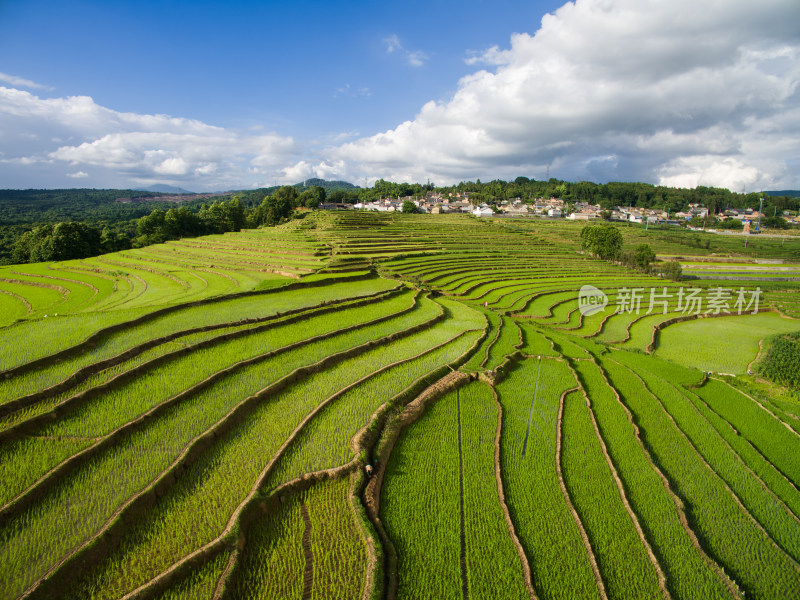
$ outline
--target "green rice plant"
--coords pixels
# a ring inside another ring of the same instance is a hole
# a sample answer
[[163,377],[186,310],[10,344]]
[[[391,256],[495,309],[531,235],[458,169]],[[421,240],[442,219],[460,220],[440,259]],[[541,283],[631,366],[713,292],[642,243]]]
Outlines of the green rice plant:
[[[479,337],[478,332],[461,336],[457,331],[447,330],[446,323],[437,326],[422,336],[409,338],[410,349],[426,353],[419,356],[411,358],[373,376],[352,388],[323,409],[298,436],[266,483],[266,488],[271,489],[305,473],[319,471],[345,464],[353,458],[352,439],[361,428],[367,426],[370,417],[383,404],[389,402],[416,381],[421,379],[447,364],[451,363],[467,352]],[[402,361],[407,354],[403,344],[397,342],[393,353]]]
[[715,412],[693,392],[684,390],[684,392],[697,409],[708,421],[769,489],[795,515],[800,515],[800,491],[771,463],[747,440],[738,434],[732,426]]
[[571,297],[559,303],[551,308],[551,315],[537,319],[537,323],[545,324],[551,326],[563,328],[564,327],[577,327],[578,323],[578,318],[580,314],[578,310],[577,294],[573,293]]
[[[475,383],[445,396],[426,409],[420,420],[402,433],[388,464],[381,499],[382,518],[398,552],[399,598],[435,597],[440,598],[462,598],[462,568],[470,597],[527,598],[519,557],[514,547],[500,506],[495,475],[494,438],[497,422],[497,410],[490,390],[482,384]],[[460,423],[463,468],[459,459],[459,417]],[[462,567],[460,534],[463,528],[464,563]]]
[[29,307],[24,298],[6,290],[0,291],[0,327],[4,327],[13,323],[18,320],[22,319],[29,314]]
[[132,308],[157,304],[163,304],[180,300],[191,293],[191,285],[187,282],[164,271],[144,265],[120,253],[115,253],[87,259],[86,262],[124,271],[126,275],[145,284],[140,294],[131,295],[117,305],[117,307]]
[[[254,408],[248,419],[220,437],[217,443],[188,468],[184,476],[161,498],[149,515],[137,523],[118,548],[83,577],[77,590],[86,586],[103,587],[110,596],[135,587],[148,580],[183,556],[220,535],[234,510],[252,489],[259,475],[287,438],[310,412],[332,394],[379,368],[396,361],[401,345],[405,345],[409,356],[416,354],[421,343],[430,338],[435,327],[415,335],[419,338],[415,345],[410,337],[377,347],[363,354],[341,362],[331,369],[312,375]],[[185,531],[185,535],[178,537],[172,535],[172,531]]]
[[[46,429],[45,435],[99,436],[103,435],[159,403],[216,373],[241,361],[248,360],[290,344],[301,342],[313,336],[325,334],[362,323],[366,316],[363,307],[357,307],[278,327],[227,341],[180,356],[164,365],[160,365],[92,400]],[[404,314],[372,327],[361,334],[372,335],[384,331],[391,333],[432,318],[437,312],[437,308],[429,302],[423,301],[424,307],[411,314]],[[375,318],[389,316],[408,306],[410,298],[403,296],[375,304],[374,310]]]
[[[157,317],[149,321],[117,331],[98,341],[94,348],[78,356],[18,377],[0,381],[0,399],[12,399],[51,386],[78,369],[103,359],[110,358],[147,341],[197,327],[227,324],[247,319],[262,318],[282,312],[378,293],[397,287],[396,283],[381,279],[354,282],[338,283],[315,288],[298,288],[263,296],[250,296],[222,301],[213,304],[189,307]],[[27,352],[27,343],[43,342],[47,329],[41,321],[38,328],[22,328],[14,332],[25,336],[21,341]],[[37,357],[32,349],[28,360],[48,354],[42,351]],[[70,320],[81,319],[79,323],[83,324],[86,317],[65,317]],[[0,341],[4,338],[3,334],[11,332],[12,327],[0,333]],[[15,358],[15,364],[21,364],[28,361]],[[65,332],[75,343],[77,336]],[[84,338],[92,331],[81,330]],[[131,313],[138,316],[144,313]]]
[[[140,414],[225,368],[237,363],[312,337],[337,331],[360,323],[364,317],[363,308],[357,307],[276,328],[249,337],[239,338],[184,355],[111,388],[74,412],[55,422],[42,427],[38,433],[46,438],[25,438],[3,448],[6,468],[0,467],[0,473],[8,470],[0,498],[0,505],[22,491],[48,470],[68,456],[66,449],[56,454],[40,452],[43,439],[60,438],[75,440],[70,447],[76,452]],[[388,332],[398,331],[431,318],[437,314],[438,306],[426,300],[417,311],[398,316],[360,331],[335,337],[321,345],[283,353],[264,364],[273,366],[269,372],[275,380],[308,361],[320,360],[331,347],[338,347],[342,342],[357,345]],[[409,306],[411,298],[407,294],[374,304],[370,315],[373,319],[389,316]]]
[[719,380],[712,379],[704,386],[694,391],[708,406],[722,418],[726,420],[770,462],[793,483],[795,487],[800,486],[800,465],[797,460],[799,441],[797,435],[788,428],[778,419],[766,411],[755,401],[737,389]]
[[729,598],[733,597],[717,574],[704,559],[700,548],[694,545],[691,537],[682,524],[682,515],[653,464],[649,460],[646,449],[639,442],[634,424],[629,419],[624,407],[617,399],[612,388],[608,386],[599,367],[592,361],[575,362],[575,368],[588,395],[602,437],[625,489],[632,509],[638,517],[645,535],[665,574],[667,587],[672,597],[702,600],[713,598]]
[[557,351],[553,349],[552,341],[549,339],[531,323],[525,320],[520,320],[518,323],[522,331],[524,343],[521,349],[525,354],[537,356],[543,356],[556,357],[561,355]]
[[[53,564],[95,533],[127,498],[144,488],[175,460],[186,445],[209,428],[245,398],[254,394],[297,366],[312,364],[342,350],[377,339],[379,325],[355,331],[278,355],[269,363],[255,364],[224,379],[197,395],[171,408],[148,426],[137,430],[85,463],[45,493],[43,497],[0,530],[0,568],[8,576],[0,595],[8,595],[9,591],[24,589]],[[258,431],[247,430],[255,439],[253,448],[266,444],[268,449],[257,455],[249,454],[244,448],[233,454],[257,473],[264,464],[252,456],[270,456],[305,415],[324,397],[340,389],[338,381],[319,373],[314,376],[311,384],[298,384],[272,401],[260,405],[252,420],[241,426],[245,428],[260,426]],[[340,377],[358,379],[374,369],[374,362],[360,356],[343,362]],[[249,490],[256,477],[235,470],[219,473],[225,485],[240,485],[242,491]],[[389,344],[371,351],[387,364],[393,361],[393,345]],[[192,473],[201,478],[215,474],[213,464],[202,467]],[[215,519],[225,518],[225,513],[215,513]],[[235,432],[230,432],[226,439],[236,438]],[[237,502],[232,495],[226,502]],[[424,330],[418,338],[424,339]]]
[[[595,336],[598,332],[609,312],[605,311],[601,311],[588,315],[584,315],[580,324],[581,325],[570,330],[569,334],[586,337]],[[614,295],[609,295],[609,306],[615,301]]]
[[73,312],[95,300],[99,293],[99,289],[92,283],[86,281],[82,278],[76,278],[49,268],[51,265],[44,263],[35,263],[23,265],[15,265],[11,271],[14,276],[26,281],[47,286],[56,286],[66,291],[66,296],[58,306],[58,311],[65,314]]
[[241,554],[237,571],[229,585],[231,597],[264,600],[290,598],[347,599],[359,597],[363,588],[367,561],[366,551],[349,504],[349,477],[317,483],[304,492],[289,495],[276,511],[262,516],[247,530],[247,541]]
[[773,413],[785,424],[800,434],[800,405],[797,401],[798,395],[793,389],[785,387],[777,387],[770,381],[766,379],[749,377],[725,378],[729,384],[744,392],[754,399],[766,409]]
[[[0,417],[0,430],[11,427],[36,416],[52,410],[55,406],[79,393],[107,383],[116,377],[150,361],[178,350],[182,350],[198,344],[211,342],[216,338],[229,334],[247,331],[259,327],[257,323],[212,330],[186,335],[148,349],[128,360],[115,364],[84,379],[74,383],[62,392],[44,398],[30,405]],[[281,321],[275,321],[279,325]]]
[[28,487],[49,470],[71,456],[93,444],[96,440],[84,438],[71,438],[65,439],[41,437],[26,437],[11,440],[0,446],[0,507],[4,505]]
[[36,315],[41,315],[49,311],[55,307],[55,311],[58,311],[57,307],[64,302],[64,294],[55,288],[55,286],[47,287],[41,287],[30,282],[23,281],[19,276],[0,270],[0,290],[7,293],[13,294],[22,298],[31,306],[32,312]]
[[579,359],[585,359],[589,356],[585,349],[578,344],[580,338],[559,333],[553,330],[546,330],[543,334],[552,341],[556,352],[565,357]]
[[506,357],[516,351],[520,344],[521,332],[516,322],[509,317],[503,316],[500,332],[496,342],[489,348],[488,357],[484,367],[489,370],[492,370],[501,364]]
[[765,313],[754,315],[747,315],[694,320],[671,325],[661,330],[656,355],[683,365],[715,372],[738,374],[746,373],[750,363],[755,359],[759,351],[759,340],[774,334],[783,332],[800,331],[800,321],[786,319],[775,313]]
[[552,313],[554,307],[565,301],[576,299],[576,291],[571,290],[569,291],[561,291],[542,295],[533,299],[518,316],[527,317],[533,317],[539,319],[549,317]]
[[[142,315],[147,311],[133,311],[103,312],[88,314],[62,315],[27,319],[0,329],[0,369],[4,370],[18,366],[77,344],[99,329],[127,321]],[[6,400],[16,396],[16,392],[6,390],[6,386],[14,380],[8,379],[0,382],[0,399]]]
[[[568,366],[561,362],[545,358],[541,363],[541,371],[537,383],[538,361],[526,360],[496,387],[503,410],[503,428],[501,442],[501,467],[507,502],[518,535],[530,563],[534,588],[538,598],[599,598],[599,592],[579,530],[560,488],[556,463],[556,446],[560,398],[565,391],[576,386]],[[537,398],[532,402],[535,388]]]
[[628,328],[637,316],[632,313],[622,312],[624,313],[614,313],[609,316],[603,325],[601,330],[594,338],[601,342],[612,343],[622,342],[628,338]]
[[638,374],[692,444],[697,451],[720,478],[724,480],[746,509],[783,551],[796,560],[800,557],[800,522],[767,490],[763,481],[758,478],[711,424],[687,397],[666,380],[648,371],[642,370]]
[[564,399],[562,467],[565,483],[592,545],[609,598],[662,598],[657,569],[649,559],[648,550],[640,538],[631,516],[627,513],[612,473],[605,459],[600,442],[597,438],[587,400],[583,393],[575,391],[568,394]]
[[669,312],[666,314],[661,313],[649,315],[642,315],[631,323],[629,330],[629,340],[619,344],[620,347],[631,350],[647,351],[648,346],[652,343],[654,328],[667,320],[682,316],[684,313],[674,312]]
[[680,431],[656,397],[647,392],[642,393],[641,383],[628,369],[611,360],[604,360],[602,364],[645,433],[648,446],[667,476],[685,501],[688,513],[699,537],[738,585],[745,590],[747,597],[763,598],[792,597],[800,594],[800,573],[791,559],[771,542],[737,503],[722,481],[701,458],[697,451]]
[[614,360],[621,362],[639,374],[644,370],[660,376],[675,385],[686,386],[698,385],[703,379],[704,373],[696,368],[686,367],[664,359],[652,354],[648,355],[637,352],[615,351],[613,355]]
[[[213,597],[217,583],[227,565],[230,558],[231,551],[222,551],[202,566],[194,570],[187,576],[155,596],[155,600],[179,600],[193,598],[209,598]],[[95,597],[95,593],[91,593],[90,599]]]
[[[463,471],[464,525],[467,551],[466,561],[468,588],[472,598],[523,598],[527,597],[519,556],[514,546],[501,508],[495,472],[495,439],[498,411],[492,392],[485,384],[473,383],[460,390]],[[452,394],[439,402],[449,402],[452,413]],[[490,562],[485,557],[493,557]]]
[[466,364],[464,365],[464,369],[468,371],[477,371],[481,369],[487,360],[491,346],[495,343],[500,332],[501,320],[499,315],[493,311],[485,309],[484,313],[488,321],[490,328],[489,334],[487,336]]

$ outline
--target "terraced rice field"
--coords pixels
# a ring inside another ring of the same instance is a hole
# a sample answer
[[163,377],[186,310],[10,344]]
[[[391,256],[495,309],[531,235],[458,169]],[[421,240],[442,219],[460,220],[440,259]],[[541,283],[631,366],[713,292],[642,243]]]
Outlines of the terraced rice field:
[[[777,332],[800,330],[793,283],[763,284],[758,315],[729,316],[708,303],[721,286],[750,299],[756,285],[717,279],[671,283],[579,254],[570,236],[580,230],[559,224],[502,224],[467,217],[320,212],[278,227],[174,242],[85,260],[0,267],[0,599],[191,598],[425,598],[772,599],[800,597],[800,406],[764,391],[756,398],[727,373],[741,377],[758,355],[760,340]],[[605,291],[609,304],[596,314],[582,314],[578,292],[587,284]],[[687,303],[691,295],[704,297],[702,311]]]

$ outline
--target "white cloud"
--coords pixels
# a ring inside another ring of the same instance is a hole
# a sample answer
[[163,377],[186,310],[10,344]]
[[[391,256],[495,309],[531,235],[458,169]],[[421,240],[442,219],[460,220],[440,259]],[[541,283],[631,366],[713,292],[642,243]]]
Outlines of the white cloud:
[[[443,183],[479,177],[545,176],[549,166],[551,175],[572,179],[627,180],[733,186],[777,185],[800,188],[800,175],[785,166],[800,157],[800,4],[786,0],[699,2],[695,0],[576,0],[545,16],[537,32],[512,35],[509,49],[491,48],[466,58],[467,64],[488,66],[462,78],[452,99],[426,103],[415,117],[391,130],[342,145],[326,154],[331,161],[343,161],[352,177],[377,174],[386,178]],[[403,48],[393,36],[390,48],[395,53]]]
[[464,62],[469,65],[480,65],[499,66],[507,63],[509,59],[510,53],[509,51],[501,51],[498,46],[493,46],[488,49],[480,52],[472,50],[468,51],[468,57],[464,59]]
[[393,34],[383,40],[383,41],[387,49],[387,53],[391,53],[397,50],[402,49],[402,46],[397,35]]
[[345,171],[345,166],[343,162],[331,162],[323,161],[319,164],[315,165],[308,161],[302,160],[293,165],[286,167],[282,170],[284,181],[296,182],[311,178],[332,179],[339,179]]
[[260,175],[263,179],[279,172],[286,164],[298,160],[299,150],[293,139],[258,131],[242,132],[218,127],[194,120],[166,116],[118,112],[98,105],[89,97],[74,97],[43,99],[25,91],[0,86],[0,155],[5,163],[37,165],[64,163],[83,168],[75,172],[83,174],[90,165],[94,176],[107,185],[128,185],[132,183],[165,182],[176,183],[191,182],[196,189],[223,189],[242,185],[245,176]]
[[[168,115],[125,113],[101,106],[86,96],[43,98],[18,87],[36,88],[36,83],[0,74],[0,80],[17,87],[0,87],[0,179],[7,187],[56,187],[85,173],[85,183],[110,187],[163,182],[210,190],[294,182],[310,177],[362,180],[433,181],[440,184],[472,179],[555,176],[573,180],[638,180],[669,185],[720,185],[735,189],[800,189],[800,3],[793,0],[671,0],[576,0],[543,17],[539,30],[511,35],[509,46],[469,52],[465,62],[476,70],[460,80],[451,99],[425,103],[416,115],[390,130],[359,139],[354,132],[323,134],[303,147],[290,138],[256,128],[241,131]],[[389,59],[419,67],[428,59],[422,51],[406,49],[396,33],[382,40]],[[344,97],[369,96],[369,89],[345,84],[335,93]]]
[[423,66],[428,57],[423,51],[419,51],[406,52],[406,60],[410,66],[419,67]]
[[399,37],[395,34],[392,35],[383,39],[387,53],[392,53],[397,52],[402,55],[407,64],[414,67],[420,67],[424,65],[425,61],[429,58],[426,53],[420,50],[407,50],[400,41]]
[[0,81],[14,86],[32,89],[40,89],[52,91],[52,87],[39,84],[30,80],[3,73],[0,72]]
[[78,179],[85,178],[89,176],[87,172],[81,171],[77,171],[79,172],[72,173],[68,173],[66,176],[74,179]]

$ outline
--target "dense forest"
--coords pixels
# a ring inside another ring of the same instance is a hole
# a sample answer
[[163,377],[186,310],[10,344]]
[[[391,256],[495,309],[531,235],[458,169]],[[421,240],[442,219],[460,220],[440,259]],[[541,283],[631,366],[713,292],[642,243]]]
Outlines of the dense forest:
[[[397,183],[378,179],[372,187],[359,188],[347,182],[312,179],[290,186],[262,188],[197,199],[192,196],[181,202],[163,202],[157,193],[128,190],[71,189],[67,190],[0,190],[0,264],[73,258],[158,243],[167,240],[276,224],[290,217],[296,207],[316,208],[323,202],[354,203],[388,197],[422,197],[429,194],[454,195],[469,192],[472,203],[493,203],[518,198],[531,203],[537,198],[559,197],[570,203],[585,201],[609,209],[617,205],[680,211],[693,202],[706,206],[712,214],[731,208],[758,208],[761,196],[765,198],[764,210],[767,215],[800,210],[800,194],[787,191],[785,195],[758,193],[740,194],[721,188],[699,186],[693,189],[671,188],[642,183],[613,182],[602,184],[587,182],[569,182],[553,178],[545,182],[519,176],[514,181],[464,182],[451,186],[438,187],[431,183]],[[131,202],[120,202],[120,198],[136,198]]]

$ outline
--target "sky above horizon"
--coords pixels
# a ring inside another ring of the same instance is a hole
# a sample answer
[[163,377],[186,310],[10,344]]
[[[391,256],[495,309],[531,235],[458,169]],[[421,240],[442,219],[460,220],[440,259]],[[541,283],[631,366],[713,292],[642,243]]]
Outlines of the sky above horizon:
[[272,186],[317,177],[371,186],[377,178],[444,185],[470,180],[556,177],[572,181],[638,181],[678,187],[718,186],[736,190],[800,189],[800,3],[796,0],[582,0],[566,3],[544,0],[438,0],[373,3],[297,0],[290,2],[0,0],[0,188],[124,188],[166,183],[199,192]]

